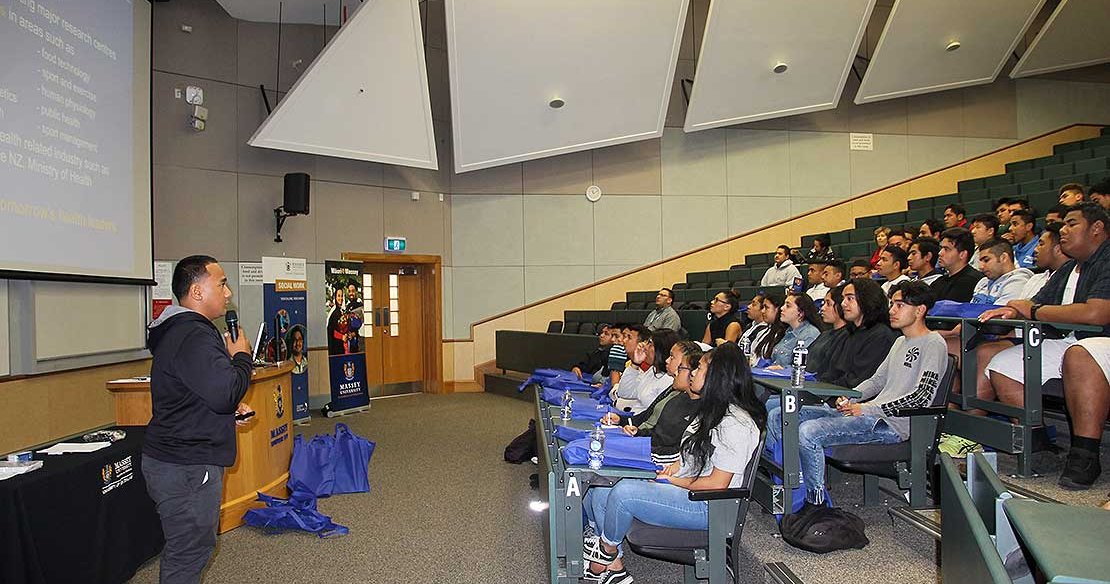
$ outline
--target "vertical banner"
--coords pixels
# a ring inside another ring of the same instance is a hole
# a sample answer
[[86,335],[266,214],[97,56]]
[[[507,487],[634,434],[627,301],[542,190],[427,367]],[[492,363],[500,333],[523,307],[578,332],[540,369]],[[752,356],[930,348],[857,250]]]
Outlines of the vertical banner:
[[332,401],[326,408],[329,416],[348,411],[365,409],[369,404],[369,391],[367,379],[365,351],[359,331],[364,321],[362,297],[362,264],[358,262],[330,261],[325,261],[326,297],[326,329]]
[[266,360],[275,362],[289,360],[293,362],[292,381],[293,423],[304,422],[310,418],[309,409],[307,315],[307,281],[306,272],[307,264],[306,259],[262,257],[263,313],[265,327],[269,334],[264,353]]
[[157,320],[164,310],[172,304],[172,278],[173,266],[172,262],[166,261],[154,261],[154,278],[156,285],[152,288],[151,297],[152,305],[151,320]]

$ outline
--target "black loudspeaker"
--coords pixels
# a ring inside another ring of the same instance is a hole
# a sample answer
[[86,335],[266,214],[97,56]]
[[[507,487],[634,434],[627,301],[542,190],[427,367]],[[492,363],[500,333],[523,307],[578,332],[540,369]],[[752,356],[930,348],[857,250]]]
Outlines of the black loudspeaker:
[[284,198],[283,211],[288,215],[309,214],[310,188],[310,176],[306,173],[287,173],[284,177]]

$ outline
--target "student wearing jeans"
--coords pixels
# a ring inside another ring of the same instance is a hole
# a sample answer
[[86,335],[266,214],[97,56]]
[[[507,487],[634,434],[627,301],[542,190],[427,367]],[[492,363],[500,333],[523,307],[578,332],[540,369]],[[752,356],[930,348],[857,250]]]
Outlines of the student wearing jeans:
[[[799,446],[802,471],[805,477],[807,504],[823,504],[825,481],[825,447],[848,444],[895,444],[909,439],[910,423],[909,418],[893,416],[898,409],[928,406],[932,403],[947,365],[947,351],[943,339],[925,326],[925,315],[935,302],[935,297],[929,286],[921,282],[903,282],[893,288],[889,313],[892,327],[901,331],[904,336],[897,339],[875,374],[855,387],[861,394],[859,400],[839,398],[836,409],[825,406],[803,406],[799,412]],[[774,444],[782,441],[781,408],[771,411],[768,421],[768,444]]]
[[682,439],[681,458],[658,473],[657,478],[668,482],[624,479],[611,488],[592,487],[585,495],[584,505],[592,530],[587,530],[582,557],[591,562],[584,581],[608,584],[630,584],[634,579],[624,568],[618,547],[636,519],[652,525],[694,530],[708,529],[708,503],[704,501],[689,501],[690,490],[711,490],[741,487],[749,464],[756,455],[760,433],[766,422],[765,410],[755,397],[749,367],[737,345],[727,343],[704,355],[693,375],[691,390],[700,395],[698,413]]

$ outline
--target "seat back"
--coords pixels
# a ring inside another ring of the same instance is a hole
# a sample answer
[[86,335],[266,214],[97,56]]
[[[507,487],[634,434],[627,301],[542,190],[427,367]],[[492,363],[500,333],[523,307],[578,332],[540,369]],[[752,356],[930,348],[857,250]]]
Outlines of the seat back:
[[[935,462],[935,458],[943,424],[943,415],[936,417],[930,417],[920,420],[916,426],[911,422],[911,440],[913,432],[924,426],[927,444],[925,460],[927,469],[933,469]],[[958,368],[956,357],[950,353],[947,357],[947,366],[930,406],[946,408],[950,398]]]
[[591,322],[584,322],[579,326],[578,334],[588,335],[592,335],[596,333],[596,324]]
[[558,320],[554,320],[549,322],[547,329],[547,333],[558,333],[562,332],[563,322]]

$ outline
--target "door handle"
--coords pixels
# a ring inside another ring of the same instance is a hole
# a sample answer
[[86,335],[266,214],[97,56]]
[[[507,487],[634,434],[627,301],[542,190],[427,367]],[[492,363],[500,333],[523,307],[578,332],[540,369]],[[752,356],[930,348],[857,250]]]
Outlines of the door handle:
[[384,327],[389,327],[391,323],[390,322],[390,313],[388,309],[384,308],[383,307],[383,312],[385,324]]

